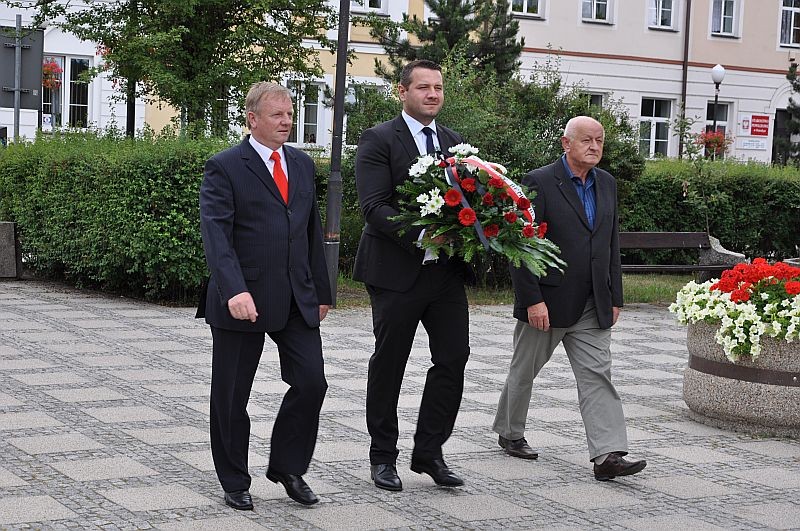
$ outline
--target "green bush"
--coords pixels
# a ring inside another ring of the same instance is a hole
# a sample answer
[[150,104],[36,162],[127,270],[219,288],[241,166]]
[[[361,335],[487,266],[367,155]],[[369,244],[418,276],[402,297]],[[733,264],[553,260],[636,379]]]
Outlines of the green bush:
[[743,253],[749,258],[761,256],[773,259],[796,257],[800,252],[800,170],[792,167],[771,167],[760,163],[716,162],[708,161],[698,165],[676,160],[650,161],[639,179],[620,183],[620,229],[627,231],[709,231],[727,249]]
[[22,250],[27,265],[40,274],[70,280],[78,284],[157,299],[192,300],[206,272],[199,227],[198,194],[204,161],[227,145],[226,141],[205,139],[147,138],[127,140],[90,134],[70,134],[39,138],[35,143],[13,145],[0,152],[0,218],[16,221],[19,227]]

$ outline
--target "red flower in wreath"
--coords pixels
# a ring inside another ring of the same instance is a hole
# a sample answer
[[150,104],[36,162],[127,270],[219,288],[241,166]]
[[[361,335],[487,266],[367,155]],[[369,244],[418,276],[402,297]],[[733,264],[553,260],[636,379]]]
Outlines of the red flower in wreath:
[[445,194],[444,199],[446,204],[451,207],[454,207],[460,204],[462,196],[458,191],[454,189],[449,189]]
[[490,206],[494,205],[494,199],[492,194],[488,192],[482,196],[482,203],[485,205]]
[[487,185],[494,188],[500,189],[504,189],[505,187],[505,183],[501,178],[497,177],[491,177],[488,182]]
[[546,222],[543,222],[538,225],[538,229],[537,236],[540,238],[544,238],[545,235],[548,227]]
[[514,212],[508,212],[504,214],[504,217],[507,222],[512,224],[516,222],[518,218],[517,214]]
[[504,201],[509,197],[507,193],[506,193],[505,190],[501,191],[497,194],[497,196],[498,200],[503,201]]
[[474,178],[466,178],[461,181],[461,186],[464,191],[469,192],[474,192],[476,189],[476,183]]
[[530,201],[526,198],[524,197],[520,197],[517,201],[517,205],[519,209],[523,210],[527,210],[531,205]]
[[535,236],[536,232],[534,228],[531,224],[527,224],[523,227],[522,232],[523,236],[527,238],[531,238]]
[[473,225],[477,219],[476,214],[474,210],[470,208],[464,208],[459,212],[458,217],[459,221],[462,225],[467,226]]
[[484,235],[488,238],[496,237],[498,235],[499,231],[499,226],[496,224],[492,224],[485,227],[484,228]]

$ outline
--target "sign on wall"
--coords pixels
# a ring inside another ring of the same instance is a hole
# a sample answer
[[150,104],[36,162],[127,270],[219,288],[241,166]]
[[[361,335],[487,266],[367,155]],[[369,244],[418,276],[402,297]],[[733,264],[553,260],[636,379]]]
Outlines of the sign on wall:
[[739,136],[748,136],[765,137],[769,136],[770,119],[769,115],[758,114],[740,113],[739,116]]

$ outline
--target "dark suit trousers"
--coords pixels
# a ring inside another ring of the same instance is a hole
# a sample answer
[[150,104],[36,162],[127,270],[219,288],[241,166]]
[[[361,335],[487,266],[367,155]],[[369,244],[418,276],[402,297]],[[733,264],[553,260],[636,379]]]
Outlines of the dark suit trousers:
[[366,410],[367,424],[371,437],[370,464],[395,463],[397,456],[398,425],[397,406],[404,373],[418,324],[422,323],[428,333],[431,356],[433,365],[428,371],[415,433],[413,457],[421,459],[437,459],[442,457],[442,446],[452,433],[462,396],[465,366],[469,355],[468,305],[462,279],[446,266],[435,264],[422,267],[419,277],[407,292],[399,292],[368,286],[371,301],[376,347],[369,363]]
[[[273,427],[269,466],[278,472],[301,475],[306,472],[314,451],[319,423],[319,414],[327,387],[324,372],[319,328],[311,328],[306,324],[293,301],[288,322],[284,329],[268,334],[278,347],[282,378],[290,387],[283,399]],[[225,492],[249,489],[251,480],[248,470],[248,456],[250,421],[246,409],[252,385],[263,348],[265,334],[233,331],[212,327],[213,349],[210,422],[212,455],[219,480]]]

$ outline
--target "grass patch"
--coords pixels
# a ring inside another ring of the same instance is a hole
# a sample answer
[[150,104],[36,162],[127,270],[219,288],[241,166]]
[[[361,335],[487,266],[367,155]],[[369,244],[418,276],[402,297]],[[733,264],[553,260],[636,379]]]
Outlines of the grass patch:
[[650,274],[624,274],[623,279],[623,287],[625,299],[625,303],[646,303],[667,304],[675,301],[676,293],[690,280],[694,279],[694,275]]
[[[648,303],[665,304],[673,302],[676,294],[688,281],[694,279],[691,275],[631,274],[627,274],[622,276],[626,303]],[[337,308],[353,308],[366,307],[370,306],[369,297],[363,284],[355,281],[340,274],[337,289]],[[513,304],[514,298],[512,289],[467,287],[467,295],[470,305],[490,305]]]

